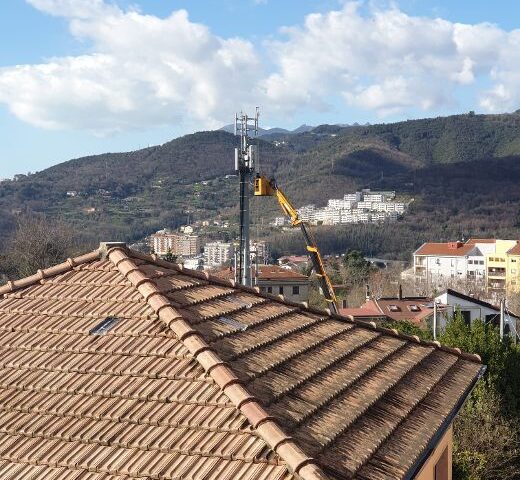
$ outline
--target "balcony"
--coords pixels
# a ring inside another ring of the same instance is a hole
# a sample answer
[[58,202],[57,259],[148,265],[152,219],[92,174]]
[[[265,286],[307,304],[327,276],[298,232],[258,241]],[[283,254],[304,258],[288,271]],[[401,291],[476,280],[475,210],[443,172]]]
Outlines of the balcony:
[[506,278],[506,269],[504,268],[489,268],[487,273],[488,277],[493,278]]

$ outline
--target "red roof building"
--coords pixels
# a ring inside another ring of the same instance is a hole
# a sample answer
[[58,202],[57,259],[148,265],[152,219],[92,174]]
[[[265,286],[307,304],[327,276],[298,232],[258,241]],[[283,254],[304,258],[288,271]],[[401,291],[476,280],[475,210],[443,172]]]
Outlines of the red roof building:
[[451,423],[484,369],[478,356],[321,311],[218,278],[130,250],[121,244],[106,244],[97,250],[0,287],[0,340],[2,373],[0,383],[0,478],[43,480],[178,480],[310,480],[435,478],[435,472],[448,478],[451,453]]

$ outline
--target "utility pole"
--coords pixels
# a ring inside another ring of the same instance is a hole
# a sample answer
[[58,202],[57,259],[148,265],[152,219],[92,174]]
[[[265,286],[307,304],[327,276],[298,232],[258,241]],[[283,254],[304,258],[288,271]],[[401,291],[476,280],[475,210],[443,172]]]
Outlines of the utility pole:
[[500,304],[500,340],[503,341],[504,333],[505,310],[505,299],[501,299]]
[[435,297],[433,300],[433,336],[434,340],[437,340],[437,303]]
[[250,186],[252,182],[252,176],[256,167],[256,149],[250,136],[250,131],[255,137],[258,133],[258,128],[259,108],[257,107],[255,112],[255,116],[251,117],[246,114],[235,115],[235,135],[240,135],[240,146],[235,149],[235,170],[239,173],[240,191],[240,237],[239,241],[238,278],[239,283],[245,286],[252,286],[250,248],[250,212],[249,208]]

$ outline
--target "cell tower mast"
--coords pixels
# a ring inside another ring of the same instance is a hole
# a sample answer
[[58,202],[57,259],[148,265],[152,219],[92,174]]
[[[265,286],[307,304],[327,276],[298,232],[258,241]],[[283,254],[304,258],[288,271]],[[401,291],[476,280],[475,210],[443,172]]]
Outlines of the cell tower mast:
[[257,158],[256,146],[252,144],[251,133],[256,137],[258,133],[258,128],[259,108],[257,107],[255,112],[255,116],[251,117],[241,112],[240,115],[235,114],[235,135],[240,135],[240,146],[235,149],[235,170],[238,172],[240,184],[240,231],[238,263],[235,274],[239,283],[246,286],[252,286],[250,247],[250,212],[249,208],[250,190],[250,186],[252,183],[252,176],[255,171]]

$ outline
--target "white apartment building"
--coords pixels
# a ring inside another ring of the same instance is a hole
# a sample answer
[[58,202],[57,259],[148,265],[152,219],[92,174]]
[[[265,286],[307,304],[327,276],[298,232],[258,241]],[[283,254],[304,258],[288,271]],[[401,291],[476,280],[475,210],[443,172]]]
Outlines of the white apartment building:
[[250,250],[251,254],[256,255],[256,260],[257,258],[258,263],[263,263],[267,261],[269,257],[269,251],[268,244],[264,241],[254,241],[250,240]]
[[273,226],[280,227],[285,226],[288,222],[286,218],[286,217],[281,216],[279,217],[275,217],[274,221],[272,223]]
[[486,258],[479,243],[465,243],[458,241],[457,242],[439,243],[425,243],[419,249],[414,252],[414,274],[416,279],[432,284],[439,284],[452,281],[461,280],[468,280],[480,283],[484,283],[486,276]]
[[[328,200],[327,206],[322,208],[318,208],[314,205],[308,205],[300,208],[298,212],[301,219],[312,224],[335,225],[341,224],[379,222],[387,220],[395,220],[406,211],[407,205],[408,204],[390,201],[395,198],[395,191],[390,191],[372,192],[369,188],[358,192],[345,194],[343,199],[334,198]],[[277,220],[273,223],[277,226]]]
[[345,194],[343,198],[346,201],[352,202],[354,203],[359,202],[362,198],[362,193],[360,192],[357,192],[353,193]]
[[342,199],[329,199],[328,202],[327,207],[332,209],[341,210],[345,210],[343,209],[349,210],[354,206],[356,202],[351,201]]
[[233,256],[234,248],[232,243],[226,243],[219,241],[209,242],[204,246],[204,264],[211,267],[220,266],[231,260]]
[[298,213],[301,220],[306,221],[312,223],[316,221],[316,209],[315,205],[310,204],[312,205],[307,205],[302,207],[298,209]]

